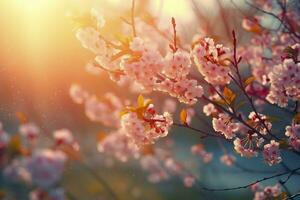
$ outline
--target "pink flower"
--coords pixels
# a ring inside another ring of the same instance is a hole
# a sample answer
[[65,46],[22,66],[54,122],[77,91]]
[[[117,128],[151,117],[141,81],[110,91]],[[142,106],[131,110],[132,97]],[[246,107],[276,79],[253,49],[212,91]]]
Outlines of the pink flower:
[[215,107],[212,103],[208,103],[210,104],[204,105],[203,110],[204,114],[207,116],[209,116],[215,113],[217,113],[217,109]]
[[191,175],[186,175],[188,176],[185,176],[183,180],[185,187],[191,188],[192,186],[193,188],[193,184],[194,186],[196,179],[195,181],[195,177]]
[[290,146],[291,146],[296,150],[300,150],[300,124],[294,124],[290,126],[287,126],[286,129],[285,135],[290,138],[289,139],[288,141]]
[[235,138],[235,132],[238,131],[239,128],[238,123],[230,122],[232,121],[230,117],[226,114],[220,113],[218,116],[218,118],[213,118],[212,122],[214,130],[218,132],[219,132],[224,135],[226,139],[232,139],[234,136]]
[[175,100],[170,98],[169,98],[165,100],[164,103],[163,107],[163,111],[171,113],[174,113],[175,112],[177,108],[177,104]]
[[167,169],[171,172],[175,174],[180,175],[183,171],[184,168],[182,164],[176,161],[172,158],[167,158],[165,161],[165,165],[166,169]]
[[263,139],[262,138],[258,138],[257,134],[252,134],[254,133],[249,132],[243,139],[237,138],[233,141],[235,151],[241,155],[243,157],[250,157],[257,156],[257,147],[259,147],[263,141]]
[[244,18],[242,22],[242,27],[246,30],[250,32],[257,33],[257,34],[262,32],[262,29],[259,24],[259,20],[256,18],[251,19],[245,18]]
[[213,156],[213,154],[211,153],[207,153],[209,152],[205,151],[204,146],[201,144],[196,144],[198,145],[193,145],[191,148],[191,150],[192,154],[200,156],[200,157],[204,163],[207,163],[211,161]]
[[70,96],[73,101],[78,104],[81,104],[85,102],[89,96],[88,92],[85,91],[81,86],[76,84],[72,84],[69,91]]
[[99,11],[100,10],[98,10],[94,8],[92,8],[91,11],[91,16],[95,19],[97,23],[97,26],[100,30],[100,28],[104,27],[105,23],[105,21],[102,15]]
[[256,185],[254,189],[255,190],[251,190],[255,192],[255,194],[253,200],[262,200],[273,199],[274,197],[278,197],[281,193],[281,186],[278,184],[277,184],[273,186],[268,186],[264,188],[259,185],[260,184],[254,184]]
[[262,188],[260,184],[261,183],[256,183],[250,186],[250,187],[253,192],[255,192],[261,190]]
[[191,65],[190,55],[188,53],[178,50],[175,54],[171,53],[167,54],[167,55],[165,58],[165,60],[166,64],[164,68],[164,74],[169,77],[171,78],[175,78],[184,77],[188,75],[190,71]]
[[27,160],[25,159],[13,159],[11,163],[4,168],[3,173],[5,177],[12,181],[17,182],[31,183],[31,175],[27,168],[26,169],[26,164]]
[[92,27],[85,27],[77,30],[76,35],[77,38],[81,43],[83,47],[91,51],[96,54],[106,54],[107,49],[106,44],[104,40],[100,38],[100,35],[98,31]]
[[172,118],[170,114],[166,112],[161,115],[157,114],[152,104],[150,104],[147,108],[145,112],[142,116],[134,112],[130,112],[122,116],[121,121],[121,127],[123,128],[124,132],[137,146],[141,146],[147,144],[151,144],[155,142],[158,138],[167,136],[169,129],[173,122]]
[[300,97],[300,63],[296,64],[294,62],[292,59],[284,59],[283,64],[275,65],[272,71],[269,75],[270,81],[271,83],[270,92],[267,97],[267,100],[274,104],[276,103],[277,104],[281,107],[286,107],[289,99],[296,100]]
[[230,78],[229,74],[230,72],[230,68],[226,66],[226,59],[229,57],[230,53],[230,49],[225,47],[224,46],[219,44],[215,44],[213,39],[209,38],[204,38],[206,39],[202,40],[194,47],[193,52],[194,59],[199,71],[204,77],[206,81],[212,84],[217,85],[224,85],[229,83],[231,79]]
[[236,159],[233,155],[226,154],[220,157],[220,161],[224,164],[228,166],[232,166],[234,163]]
[[98,66],[97,65],[95,62],[90,62],[86,64],[85,68],[86,72],[87,72],[92,75],[98,75],[103,74],[101,73],[105,71]]
[[276,164],[280,163],[282,160],[281,155],[280,157],[279,147],[279,143],[274,141],[275,140],[270,140],[272,141],[268,144],[264,145],[263,155],[265,160],[270,166]]
[[149,172],[148,180],[153,183],[157,183],[167,179],[169,178],[169,176],[165,169],[163,167],[160,162],[155,156],[151,155],[145,155],[147,156],[143,156],[140,160],[140,163],[142,167],[145,171]]
[[53,135],[57,145],[61,145],[65,144],[70,145],[74,144],[75,140],[74,141],[73,135],[71,131],[67,129],[62,129],[54,131]]
[[265,135],[269,132],[266,130],[270,130],[272,126],[272,123],[268,121],[267,116],[266,116],[262,114],[261,115],[259,112],[257,116],[253,110],[252,113],[251,111],[248,117],[251,121],[251,122],[256,129],[259,130],[260,134]]
[[39,135],[40,131],[40,129],[33,123],[25,123],[27,124],[22,124],[19,128],[20,134],[24,136],[29,139],[34,139]]
[[119,131],[113,132],[109,134],[100,141],[99,142],[97,147],[99,152],[109,154],[107,155],[112,155],[117,159],[123,162],[125,162],[129,160],[129,158],[137,158],[139,155],[138,149],[136,147],[126,135],[120,130]]
[[43,188],[47,188],[54,185],[60,179],[64,169],[64,165],[67,158],[65,154],[59,151],[49,150],[51,149],[46,149],[34,153],[28,160],[27,167],[31,175],[33,183]]
[[123,104],[121,100],[115,95],[111,93],[106,93],[102,99],[101,102],[95,95],[91,96],[86,100],[85,105],[85,112],[87,116],[91,121],[100,122],[105,125],[108,126],[114,127],[118,127],[120,122],[119,121],[119,114],[124,105]]

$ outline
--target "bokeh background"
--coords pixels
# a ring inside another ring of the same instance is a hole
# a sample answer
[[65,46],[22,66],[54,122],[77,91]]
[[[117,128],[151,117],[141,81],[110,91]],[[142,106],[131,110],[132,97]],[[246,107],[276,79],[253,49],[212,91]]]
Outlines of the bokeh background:
[[[103,11],[104,15],[115,17],[126,16],[131,4],[131,0],[0,0],[0,119],[8,132],[16,132],[18,127],[16,112],[24,112],[30,121],[36,122],[43,130],[45,134],[50,134],[52,130],[66,127],[72,130],[81,142],[87,161],[94,171],[104,178],[112,187],[121,199],[161,200],[204,199],[209,199],[205,193],[194,188],[190,189],[185,188],[180,179],[174,178],[164,183],[156,184],[147,183],[147,175],[141,171],[135,162],[126,163],[112,162],[104,158],[96,151],[95,134],[102,129],[101,125],[89,121],[85,116],[82,108],[72,102],[68,94],[69,87],[73,83],[79,83],[92,92],[100,94],[110,91],[122,92],[105,75],[93,76],[85,72],[85,65],[92,58],[91,54],[81,47],[74,34],[74,25],[68,16],[69,13],[81,13],[88,12],[91,7],[96,7]],[[180,34],[186,38],[191,38],[193,34],[200,30],[204,30],[210,35],[226,43],[230,43],[230,32],[233,28],[238,32],[240,42],[247,41],[249,36],[240,28],[241,21],[244,15],[252,15],[256,12],[247,7],[242,0],[137,0],[138,13],[149,12],[161,19],[162,23],[169,23],[171,17],[175,17],[178,25]],[[190,163],[194,171],[206,185],[214,187],[226,187],[242,185],[267,175],[263,173],[256,173],[255,170],[268,170],[272,172],[280,170],[280,167],[267,168],[261,157],[251,160],[239,159],[241,166],[256,169],[252,172],[244,172],[238,168],[227,168],[220,164],[218,158],[221,153],[215,142],[208,140],[207,145],[208,151],[214,152],[215,158],[212,163],[205,165],[198,163],[196,158],[189,155],[189,146],[200,141],[197,135],[182,129],[175,129],[171,137],[180,142],[176,146],[176,157]],[[109,196],[91,173],[82,166],[74,164],[69,167],[63,179],[63,185],[79,200],[109,199]],[[232,200],[251,199],[252,193],[247,190],[213,194],[215,199],[228,199]],[[24,195],[28,189],[18,185],[9,185],[18,191],[15,195],[15,199],[28,199]],[[289,183],[293,191],[298,190],[299,180],[292,178]],[[291,168],[300,163],[291,154],[289,163]],[[1,187],[6,187],[7,183],[1,182]]]

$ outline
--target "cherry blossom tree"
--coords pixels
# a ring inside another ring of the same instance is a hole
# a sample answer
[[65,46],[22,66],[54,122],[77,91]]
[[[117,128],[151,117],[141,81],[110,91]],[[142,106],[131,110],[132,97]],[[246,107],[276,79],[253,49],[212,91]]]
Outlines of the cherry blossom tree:
[[[178,177],[186,188],[194,188],[212,200],[216,193],[243,190],[253,191],[253,200],[282,199],[296,199],[300,193],[289,188],[287,183],[291,178],[300,176],[300,165],[291,167],[287,157],[292,155],[299,160],[300,152],[300,28],[299,2],[295,0],[255,0],[245,3],[255,14],[248,15],[237,7],[243,17],[239,27],[231,31],[227,23],[225,24],[230,36],[229,40],[214,38],[205,27],[191,38],[185,39],[178,31],[179,25],[173,16],[166,27],[159,27],[159,20],[150,14],[145,16],[137,12],[137,0],[131,0],[130,17],[120,16],[119,33],[122,37],[116,37],[103,30],[114,21],[106,17],[93,7],[88,15],[71,16],[77,26],[75,35],[83,47],[93,53],[93,60],[87,63],[86,71],[95,75],[107,74],[116,85],[126,92],[126,95],[109,91],[101,95],[95,94],[77,83],[70,86],[69,94],[74,103],[82,107],[87,118],[103,126],[103,131],[97,135],[97,150],[102,154],[121,162],[137,161],[141,168],[147,175],[149,182],[156,183],[167,181],[173,177]],[[45,136],[52,142],[46,147],[40,144],[40,134],[45,133],[38,125],[19,116],[20,122],[19,133],[11,137],[0,123],[0,136],[1,164],[4,168],[3,173],[8,179],[28,185],[31,191],[29,195],[31,200],[44,200],[77,199],[74,195],[60,184],[66,165],[72,161],[78,162],[101,183],[112,199],[120,199],[110,185],[86,163],[78,141],[71,131],[65,128],[54,130],[52,135]],[[250,180],[244,185],[234,185],[222,188],[209,186],[195,173],[198,169],[177,158],[174,150],[180,141],[170,137],[173,131],[180,129],[183,135],[186,130],[192,131],[200,139],[190,146],[189,156],[195,156],[203,166],[218,158],[222,167],[237,168],[245,172],[256,173],[255,169],[241,165],[238,161],[241,157],[250,160],[261,156],[266,167],[279,166],[277,171],[261,171],[264,176],[254,181]],[[217,156],[207,148],[207,140],[215,141],[222,154]],[[282,123],[274,116],[273,112],[284,116],[286,122]],[[248,34],[248,38],[241,41],[242,34]],[[222,17],[225,8],[220,7]]]

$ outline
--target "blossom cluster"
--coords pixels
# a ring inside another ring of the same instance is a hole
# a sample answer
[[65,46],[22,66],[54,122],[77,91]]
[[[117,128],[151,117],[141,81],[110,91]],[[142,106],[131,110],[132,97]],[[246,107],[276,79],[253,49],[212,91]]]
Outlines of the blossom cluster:
[[[76,151],[78,150],[78,146],[71,132],[67,129],[57,130],[53,132],[53,146],[40,148],[36,143],[41,140],[40,129],[35,123],[29,122],[24,122],[19,127],[19,133],[14,135],[5,133],[1,125],[0,133],[2,138],[1,143],[5,146],[1,146],[8,152],[14,149],[15,155],[4,160],[2,164],[5,164],[3,171],[3,175],[8,181],[21,183],[29,185],[32,189],[28,198],[31,200],[40,200],[46,198],[50,200],[64,200],[64,189],[58,186],[59,183],[63,175],[67,160],[68,162],[69,157],[62,147],[68,146]],[[22,137],[25,139],[25,143],[18,143],[18,137]],[[5,138],[6,144],[10,144],[15,141],[15,146],[4,145],[4,136]],[[24,145],[27,143],[28,146]]]
[[292,59],[285,59],[282,64],[276,65],[270,73],[269,76],[271,85],[270,89],[270,93],[268,94],[267,98],[271,103],[275,103],[282,107],[286,107],[288,104],[288,99],[297,100],[300,98],[300,63],[296,64]]
[[132,142],[138,146],[155,143],[153,142],[159,138],[167,136],[169,129],[173,122],[173,120],[171,116],[168,112],[164,112],[162,115],[158,114],[153,105],[150,101],[145,101],[140,104],[137,108],[128,108],[121,118],[121,127],[124,131],[128,138],[130,138]]
[[[184,185],[191,188],[198,180],[190,173],[186,173],[184,165],[173,157],[157,151],[157,147],[152,147],[153,151],[144,154],[142,149],[155,144],[158,139],[166,137],[170,131],[172,124],[202,133],[201,139],[211,136],[220,138],[230,143],[237,154],[243,157],[249,158],[261,155],[266,163],[270,166],[283,162],[281,150],[287,144],[287,149],[292,150],[297,153],[300,147],[299,124],[294,120],[292,124],[286,127],[285,135],[277,132],[277,123],[273,123],[271,115],[265,114],[268,110],[263,107],[267,104],[297,116],[300,91],[299,34],[296,30],[300,25],[299,15],[287,5],[286,1],[276,2],[283,12],[268,13],[273,10],[274,2],[268,1],[255,0],[252,7],[258,10],[267,9],[252,16],[247,16],[242,20],[241,25],[251,36],[246,45],[238,47],[235,31],[232,32],[233,38],[233,49],[227,47],[228,45],[218,44],[215,39],[204,36],[196,36],[192,44],[183,44],[177,34],[175,18],[172,18],[173,35],[171,40],[169,36],[171,31],[160,31],[155,21],[149,21],[132,16],[132,22],[123,19],[126,23],[127,28],[122,27],[126,36],[132,32],[133,36],[118,38],[105,35],[101,30],[105,24],[103,18],[96,10],[91,11],[97,26],[86,24],[77,31],[76,35],[83,46],[93,52],[96,56],[93,62],[95,66],[107,72],[113,81],[119,82],[126,81],[139,87],[140,91],[150,95],[158,91],[173,97],[183,104],[195,107],[184,109],[180,112],[180,124],[176,123],[170,113],[176,115],[177,104],[168,99],[162,103],[163,109],[154,107],[154,103],[139,96],[137,106],[131,107],[120,100],[115,103],[99,100],[94,96],[87,93],[78,86],[73,86],[70,91],[71,96],[76,103],[85,104],[87,117],[117,129],[102,137],[98,144],[98,151],[112,155],[122,161],[127,161],[131,158],[139,158],[142,168],[149,173],[149,180],[156,183],[169,178],[170,174],[174,174],[183,178]],[[281,192],[279,185],[262,188],[257,185],[254,200],[278,197]],[[193,154],[199,156],[205,164],[212,160],[213,154],[206,151],[203,144],[196,144],[189,149]],[[238,167],[237,158],[220,145],[224,153],[220,158],[220,162],[227,166],[234,166]],[[276,31],[265,25],[266,20],[265,15],[280,21],[280,25]],[[212,120],[208,124],[196,110],[196,104],[200,99],[204,101],[203,114]],[[192,121],[193,116],[206,125],[209,131],[194,127]],[[244,73],[249,73],[248,77],[244,77]],[[290,105],[296,106],[292,111]],[[127,107],[123,111],[119,114],[123,107]],[[249,67],[249,72],[243,67]],[[112,113],[110,119],[107,113]],[[110,95],[108,99],[114,99]]]
[[228,64],[231,52],[230,49],[220,44],[216,44],[212,38],[205,38],[199,40],[194,47],[193,52],[195,61],[197,65],[199,72],[203,75],[205,80],[209,83],[215,85],[224,85],[228,84],[231,80],[230,75],[229,75],[231,70]]
[[259,183],[255,183],[257,184],[252,185],[251,188],[254,193],[255,191],[255,194],[253,200],[266,200],[272,198],[279,197],[281,193],[281,188],[280,184],[277,184],[273,186],[262,187]]
[[290,126],[289,126],[286,127],[286,130],[285,134],[288,138],[289,136],[288,142],[293,149],[298,150],[300,149],[300,124],[294,124]]
[[69,92],[72,99],[75,103],[80,104],[84,104],[85,108],[85,113],[88,118],[92,121],[99,122],[103,124],[104,125],[114,127],[119,126],[119,114],[124,105],[123,101],[113,93],[106,93],[100,100],[95,96],[97,95],[91,95],[80,86],[76,84],[73,84],[70,88]]

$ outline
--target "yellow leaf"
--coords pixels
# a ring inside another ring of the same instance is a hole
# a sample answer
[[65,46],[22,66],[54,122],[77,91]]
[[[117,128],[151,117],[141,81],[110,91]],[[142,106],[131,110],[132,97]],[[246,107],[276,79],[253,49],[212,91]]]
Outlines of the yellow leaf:
[[251,76],[247,78],[244,82],[245,86],[247,86],[252,83],[255,79],[255,77],[253,76]]
[[155,151],[153,145],[145,145],[147,146],[143,146],[140,150],[142,154],[143,155],[154,155],[155,153]]
[[285,149],[289,148],[289,143],[288,145],[287,141],[283,140],[281,140],[280,139],[279,144],[280,149]]
[[286,192],[282,192],[279,199],[283,199],[281,200],[286,199],[287,199],[287,195]]
[[20,135],[15,135],[11,137],[8,145],[9,152],[14,155],[17,154],[21,154],[22,152],[23,147],[22,146]]
[[143,107],[144,105],[144,100],[145,102],[143,95],[140,94],[137,99],[138,107]]
[[180,113],[180,120],[182,124],[187,124],[187,111],[184,109],[182,109]]
[[126,114],[130,112],[129,111],[128,109],[124,109],[120,112],[119,116],[120,114],[120,118],[121,117]]
[[293,118],[294,123],[300,123],[300,112],[296,114]]
[[68,145],[62,145],[64,146],[60,146],[59,149],[65,153],[71,160],[81,160],[81,155],[79,151],[74,148],[72,147],[74,146]]
[[97,133],[97,134],[96,138],[97,136],[97,141],[100,142],[106,138],[107,134],[104,132],[101,132]]
[[227,87],[225,87],[223,93],[224,97],[228,104],[230,104],[235,100],[236,96],[236,95],[232,90]]
[[220,105],[225,106],[228,104],[222,99],[218,99],[220,100],[217,100],[214,102]]
[[19,111],[20,112],[16,112],[16,116],[18,119],[20,123],[27,123],[28,121],[28,120],[25,114],[24,113]]
[[249,28],[249,32],[251,32],[257,34],[261,34],[263,30],[259,25],[257,25],[253,26],[250,30]]

